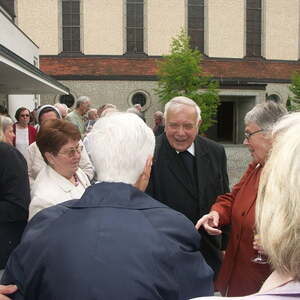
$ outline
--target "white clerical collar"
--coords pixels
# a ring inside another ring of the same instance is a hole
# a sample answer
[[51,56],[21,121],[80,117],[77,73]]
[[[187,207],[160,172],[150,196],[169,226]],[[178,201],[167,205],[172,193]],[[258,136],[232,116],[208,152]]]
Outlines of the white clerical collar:
[[[189,148],[185,150],[187,151],[194,156],[195,156],[195,148],[194,141]],[[177,154],[181,153],[178,151],[177,151],[176,150]]]

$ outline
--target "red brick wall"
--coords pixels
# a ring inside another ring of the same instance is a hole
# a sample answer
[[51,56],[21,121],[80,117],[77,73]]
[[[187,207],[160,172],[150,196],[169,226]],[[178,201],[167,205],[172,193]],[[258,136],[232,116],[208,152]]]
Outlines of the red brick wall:
[[[122,57],[113,58],[99,57],[89,57],[89,56],[70,58],[71,57],[48,56],[40,56],[40,67],[42,71],[51,76],[70,76],[74,75],[79,76],[156,76],[157,62],[160,58],[139,58],[135,59]],[[268,61],[263,59],[257,60],[232,60],[210,59],[204,59],[203,65],[204,71],[217,78],[224,78],[268,80],[289,80],[294,71],[300,72],[300,62]]]

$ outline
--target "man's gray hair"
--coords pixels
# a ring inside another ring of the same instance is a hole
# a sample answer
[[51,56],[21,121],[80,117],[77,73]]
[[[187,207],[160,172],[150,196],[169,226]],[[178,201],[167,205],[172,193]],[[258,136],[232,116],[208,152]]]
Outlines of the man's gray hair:
[[80,105],[81,104],[85,102],[90,101],[90,98],[87,96],[81,96],[77,99],[76,104],[75,108],[76,107],[77,109]]
[[168,112],[171,110],[178,110],[183,106],[190,106],[194,108],[195,110],[197,121],[197,122],[201,120],[201,111],[198,105],[191,99],[187,97],[183,96],[179,96],[172,98],[165,106],[164,117],[167,122],[167,120]]
[[259,128],[267,130],[272,130],[273,127],[276,122],[283,116],[287,114],[287,110],[282,104],[276,103],[273,101],[267,101],[264,103],[258,104],[252,109],[247,113],[244,120],[246,125],[250,123],[256,123]]
[[88,111],[87,115],[88,113],[88,117],[89,117],[93,115],[93,113],[96,113],[97,115],[97,109],[96,108],[92,108]]
[[153,115],[155,119],[159,119],[162,120],[164,119],[164,114],[160,111],[156,111]]
[[121,182],[130,184],[134,184],[142,173],[146,163],[147,158],[154,153],[155,141],[154,135],[151,129],[135,114],[122,112],[116,112],[99,119],[95,124],[89,136],[90,154],[96,170],[98,181],[115,182]]

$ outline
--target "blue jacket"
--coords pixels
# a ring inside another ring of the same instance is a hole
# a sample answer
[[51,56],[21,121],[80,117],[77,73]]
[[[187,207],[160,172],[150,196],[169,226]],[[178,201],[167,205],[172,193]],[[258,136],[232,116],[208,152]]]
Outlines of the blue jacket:
[[88,188],[80,200],[73,200],[43,210],[32,219],[25,231],[21,243],[10,258],[1,283],[13,283],[18,285],[19,290],[14,299],[69,300],[80,300],[99,299],[108,300],[185,299],[212,294],[212,272],[199,252],[200,238],[192,223],[183,215],[171,209],[128,184],[118,183],[99,183]]

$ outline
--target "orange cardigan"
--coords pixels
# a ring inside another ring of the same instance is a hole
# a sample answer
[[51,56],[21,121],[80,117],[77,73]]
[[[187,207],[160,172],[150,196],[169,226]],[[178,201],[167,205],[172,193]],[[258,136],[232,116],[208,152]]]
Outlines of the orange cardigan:
[[211,209],[217,211],[220,216],[220,226],[224,225],[231,224],[231,231],[229,241],[224,259],[216,283],[216,288],[225,296],[242,296],[252,294],[258,291],[265,280],[271,272],[269,264],[263,265],[254,263],[250,260],[258,254],[253,248],[253,232],[255,221],[255,205],[262,166],[252,162],[240,181],[233,187],[232,192],[219,196]]

